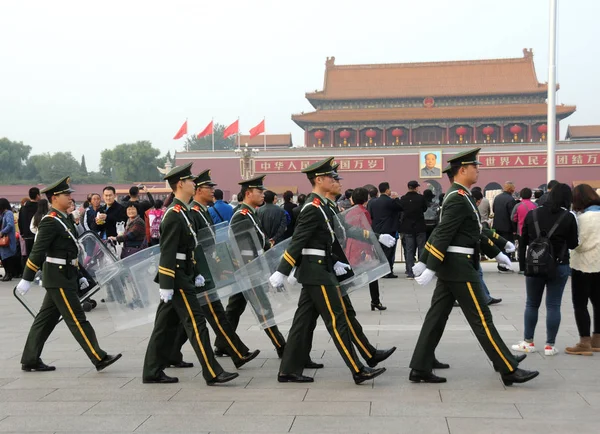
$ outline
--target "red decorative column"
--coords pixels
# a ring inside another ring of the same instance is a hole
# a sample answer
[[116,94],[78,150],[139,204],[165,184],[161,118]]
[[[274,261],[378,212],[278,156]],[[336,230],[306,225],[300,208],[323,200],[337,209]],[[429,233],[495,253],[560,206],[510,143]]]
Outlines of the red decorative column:
[[384,147],[386,145],[387,135],[387,129],[385,128],[383,128],[382,143]]
[[412,132],[412,127],[413,126],[409,127],[409,144],[412,144],[413,137]]
[[528,124],[528,137],[527,139],[530,143],[532,140],[532,124],[530,124],[532,123]]
[[472,138],[473,143],[476,143],[477,141],[477,128],[475,125],[473,128],[473,140]]
[[504,125],[500,125],[500,142],[503,143],[504,143]]
[[334,144],[334,130],[332,129],[330,129],[330,146],[333,146]]
[[556,135],[555,140],[558,141],[559,141],[560,133],[560,126],[558,120],[556,122]]
[[446,142],[449,143],[450,139],[450,129],[448,125],[446,128]]
[[356,145],[359,146],[360,144],[360,129],[357,128],[356,131],[357,135],[356,139],[357,141]]
[[308,128],[306,127],[305,126],[304,142],[305,147],[309,146],[308,145]]

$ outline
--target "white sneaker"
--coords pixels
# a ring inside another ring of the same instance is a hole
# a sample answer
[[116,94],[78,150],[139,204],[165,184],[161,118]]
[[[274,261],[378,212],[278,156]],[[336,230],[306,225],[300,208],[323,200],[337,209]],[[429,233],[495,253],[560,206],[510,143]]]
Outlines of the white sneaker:
[[560,352],[554,347],[556,346],[546,345],[544,349],[544,352],[546,356],[552,356],[557,354]]
[[522,341],[515,345],[512,345],[512,350],[514,351],[527,353],[531,353],[536,352],[536,349],[533,342],[530,343],[525,341]]

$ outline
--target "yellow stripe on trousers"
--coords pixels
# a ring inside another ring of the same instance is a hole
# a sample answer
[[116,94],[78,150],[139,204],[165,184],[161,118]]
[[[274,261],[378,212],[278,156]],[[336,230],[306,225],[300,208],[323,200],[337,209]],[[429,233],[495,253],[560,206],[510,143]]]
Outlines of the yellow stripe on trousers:
[[97,353],[91,344],[88,338],[84,332],[71,307],[69,303],[63,288],[59,288],[63,299],[76,325],[88,346],[93,355],[97,358],[98,362],[102,360]]
[[335,335],[339,343],[351,364],[356,372],[360,372],[356,364],[352,358],[350,353],[344,344],[337,330],[335,317],[331,307],[329,299],[327,295],[325,286],[321,285],[322,292],[328,309],[331,316],[333,330],[334,328]]
[[360,339],[358,337],[354,329],[348,316],[347,311],[341,292],[340,287],[338,287],[338,292],[340,299],[348,325],[356,341],[370,359],[372,356]]
[[184,292],[183,289],[179,289],[185,304],[194,328],[196,339],[204,359],[207,367],[211,374],[214,379],[216,376],[209,362],[204,348],[201,342],[197,325],[192,311]]
[[472,287],[470,282],[466,282],[468,288],[472,298],[476,307],[486,333],[492,345],[511,372],[515,369],[512,366],[505,357],[493,339],[493,338],[486,322],[483,314]]
[[220,331],[236,354],[237,354],[240,359],[243,358],[243,357],[223,329],[214,310],[211,302],[207,293],[205,293],[205,297],[207,301],[207,303],[215,321]]

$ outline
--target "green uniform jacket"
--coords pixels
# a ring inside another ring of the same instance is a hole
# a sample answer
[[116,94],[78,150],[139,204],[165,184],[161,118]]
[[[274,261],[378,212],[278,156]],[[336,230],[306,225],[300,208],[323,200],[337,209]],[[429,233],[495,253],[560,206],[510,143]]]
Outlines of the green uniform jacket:
[[[77,265],[72,265],[72,261],[78,260],[79,247],[77,243],[77,231],[72,221],[65,216],[58,210],[51,208],[49,213],[40,220],[38,231],[32,250],[26,263],[23,278],[28,281],[33,281],[36,273],[43,266],[42,280],[45,288],[78,288],[78,278],[79,274]],[[46,262],[46,257],[65,260],[67,265]]]
[[[195,251],[195,258],[199,272],[205,279],[205,284],[198,290],[205,291],[215,288],[215,283],[209,268],[209,261],[215,262],[215,258],[206,256],[201,245],[198,245]],[[214,223],[208,211],[204,206],[193,200],[190,215],[191,213],[191,218],[196,226],[198,235],[201,230],[206,229],[214,225]],[[213,241],[214,239],[214,232],[213,234]]]
[[[234,213],[230,222],[230,226],[240,249],[247,252],[252,252],[252,254],[242,254],[243,263],[249,263],[265,251],[271,247],[270,243],[265,234],[261,226],[257,215],[254,209],[245,203],[240,203],[239,207]],[[244,235],[246,231],[253,228],[255,230],[258,240],[262,247],[263,252],[257,250],[255,245],[250,238]]]
[[[197,229],[188,206],[175,197],[172,203],[164,214],[160,227],[160,254],[159,268],[156,281],[158,282],[161,289],[195,289],[195,276],[201,272],[195,260],[196,238]],[[185,259],[177,259],[177,254],[185,255]]]
[[[333,270],[333,265],[338,261],[348,263],[342,248],[335,236],[334,228],[337,220],[333,211],[330,207],[328,199],[323,198],[312,192],[307,198],[306,202],[298,217],[297,222],[292,239],[277,270],[285,275],[289,275],[293,267],[298,267],[295,276],[301,284],[335,286],[339,285],[339,281]],[[316,249],[325,251],[325,256],[305,255],[301,254],[303,249]],[[345,275],[340,276],[344,279],[354,275],[351,271]]]
[[[479,280],[478,270],[479,266],[478,257],[480,249],[486,256],[494,257],[500,252],[493,242],[482,231],[481,219],[474,199],[469,190],[457,183],[453,183],[444,199],[441,213],[440,222],[435,228],[425,246],[425,250],[419,261],[426,264],[427,268],[435,271],[438,277],[444,280],[462,282]],[[474,254],[469,254],[446,252],[449,246],[465,247],[474,249]]]

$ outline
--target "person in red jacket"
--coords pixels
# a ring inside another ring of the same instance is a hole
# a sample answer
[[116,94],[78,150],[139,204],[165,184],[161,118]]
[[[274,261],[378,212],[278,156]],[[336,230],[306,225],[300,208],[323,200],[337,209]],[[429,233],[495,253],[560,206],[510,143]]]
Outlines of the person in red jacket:
[[[346,221],[353,226],[361,226],[361,222],[365,221],[360,216],[364,216],[370,227],[372,223],[371,216],[365,205],[369,198],[369,194],[367,189],[360,187],[353,190],[351,197],[351,201],[354,206],[347,212]],[[345,252],[350,264],[353,268],[373,256],[374,252],[373,246],[369,243],[350,238],[347,240]],[[379,285],[377,280],[370,283],[369,287],[371,298],[371,310],[385,310],[388,308],[383,306],[380,300]]]

